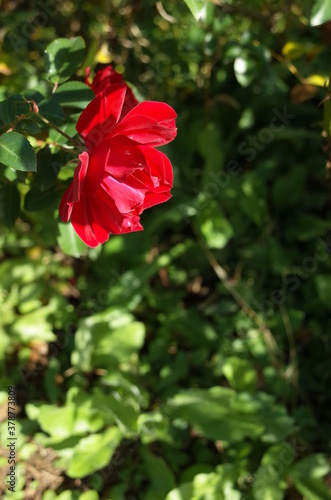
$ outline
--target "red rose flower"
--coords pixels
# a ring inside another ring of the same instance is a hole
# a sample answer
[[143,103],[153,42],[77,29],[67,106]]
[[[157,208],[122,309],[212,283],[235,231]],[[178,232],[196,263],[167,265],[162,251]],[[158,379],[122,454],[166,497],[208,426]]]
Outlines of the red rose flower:
[[[111,65],[109,65],[104,68],[99,70],[96,74],[91,84],[89,80],[90,70],[89,66],[86,70],[86,77],[85,81],[91,88],[96,95],[101,92],[105,90],[109,85],[116,84],[123,84],[125,83],[122,75],[115,71]],[[138,102],[135,97],[130,87],[128,87],[127,92],[125,98],[124,108],[128,111],[138,104]]]
[[165,103],[155,102],[143,102],[130,108],[127,104],[129,89],[127,85],[119,83],[109,85],[95,97],[79,117],[76,128],[84,140],[87,149],[79,156],[80,162],[75,171],[73,181],[63,196],[59,209],[61,219],[66,222],[70,219],[75,231],[86,244],[93,247],[108,240],[110,234],[121,234],[144,229],[140,223],[140,215],[145,209],[166,201],[171,197],[170,192],[173,179],[172,167],[168,158],[155,148],[173,140],[176,135],[175,119],[176,115],[175,111]]

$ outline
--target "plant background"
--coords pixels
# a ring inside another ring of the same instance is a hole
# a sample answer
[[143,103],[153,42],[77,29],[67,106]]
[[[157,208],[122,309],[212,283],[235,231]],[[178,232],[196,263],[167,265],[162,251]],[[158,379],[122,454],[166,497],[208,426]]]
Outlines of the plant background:
[[[139,99],[165,101],[178,111],[178,138],[164,149],[173,163],[175,178],[172,200],[143,214],[144,232],[112,237],[102,248],[88,249],[58,217],[58,204],[74,170],[64,150],[63,138],[54,131],[48,134],[31,132],[31,120],[17,122],[16,130],[27,136],[37,153],[38,173],[17,172],[0,165],[0,307],[0,419],[1,423],[0,474],[1,499],[144,500],[330,499],[330,374],[331,234],[330,175],[330,109],[326,87],[330,68],[331,12],[328,0],[286,2],[274,0],[231,1],[127,0],[84,1],[70,0],[25,1],[7,0],[0,2],[0,101],[18,94],[47,100],[43,111],[72,136],[77,117],[86,104],[82,96],[70,109],[50,101],[52,87],[45,68],[44,49],[57,37],[83,36],[87,48],[83,65],[71,80],[84,81],[84,68],[111,63],[131,83]],[[17,387],[17,481],[15,494],[8,493],[5,483],[7,471],[7,386]]]

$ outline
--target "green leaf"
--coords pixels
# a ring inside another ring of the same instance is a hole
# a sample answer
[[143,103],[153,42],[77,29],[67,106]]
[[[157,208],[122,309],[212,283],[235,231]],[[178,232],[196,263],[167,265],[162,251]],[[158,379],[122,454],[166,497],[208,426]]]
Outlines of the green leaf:
[[245,56],[240,56],[235,59],[234,64],[234,72],[237,80],[240,85],[245,88],[249,86],[259,74],[259,70],[257,61],[251,57]]
[[207,8],[208,0],[184,0],[184,1],[196,20],[196,21],[205,20],[205,19],[207,15]]
[[42,127],[37,123],[31,119],[23,119],[25,120],[21,120],[16,124],[15,129],[17,131],[22,132],[28,135],[36,135],[41,133],[42,131]]
[[59,498],[54,491],[48,490],[43,493],[42,500],[57,500]]
[[221,249],[225,247],[230,239],[233,235],[233,229],[231,225],[223,214],[219,205],[215,200],[205,200],[206,206],[197,213],[197,220],[200,226],[201,232],[203,235],[209,248],[216,249]]
[[61,249],[64,253],[73,257],[78,258],[87,253],[88,249],[87,245],[80,238],[75,231],[73,227],[70,223],[58,223],[59,232],[59,236],[57,240],[59,245]]
[[11,335],[15,337],[23,343],[30,342],[34,340],[44,341],[42,342],[53,341],[57,338],[53,332],[53,326],[48,319],[51,311],[50,307],[49,306],[42,307],[30,313],[19,316],[13,324],[11,325],[10,330]]
[[42,93],[37,90],[29,88],[31,89],[28,89],[24,90],[24,98],[31,101],[32,100],[36,102],[38,105],[43,99],[44,101],[45,97]]
[[45,147],[39,151],[37,155],[38,165],[38,171],[34,177],[34,181],[37,185],[40,191],[45,191],[53,186],[57,178],[57,176],[60,170],[60,162],[56,160],[57,156],[56,155],[52,155],[49,147]]
[[330,0],[316,0],[311,14],[310,21],[310,25],[313,26],[317,26],[325,23],[331,20],[331,4]]
[[[189,500],[196,499],[202,500],[201,495],[200,497],[194,496],[195,491],[193,483],[189,482],[181,484],[178,488],[176,488],[171,491],[170,491],[165,500]],[[221,495],[218,500],[224,500],[224,496],[222,495]]]
[[80,495],[78,500],[99,500],[99,496],[97,492],[95,491],[90,490],[85,492]]
[[30,259],[21,258],[19,259],[10,259],[3,261],[0,266],[0,288],[4,289],[8,289],[15,285],[22,286],[40,279],[45,273],[47,268],[41,262],[32,264]]
[[119,328],[110,331],[106,324],[100,330],[96,328],[95,349],[92,362],[98,366],[109,366],[109,363],[118,363],[127,359],[139,349],[142,347],[144,341],[145,331],[145,324],[135,321]]
[[77,37],[68,39],[64,38],[59,38],[50,43],[47,47],[46,52],[46,58],[45,65],[49,81],[53,83],[62,83],[69,79],[77,70],[79,68],[83,61],[85,53],[85,43],[82,37]]
[[117,327],[112,326],[111,321],[95,321],[93,316],[81,322],[75,336],[75,342],[76,348],[72,356],[72,362],[75,366],[79,366],[81,370],[89,370],[91,365],[101,367],[107,367],[108,370],[111,365],[117,366],[120,362],[126,361],[142,347],[144,340],[145,332],[145,328],[144,324],[136,321],[132,321],[130,316],[126,317],[121,313],[123,323]]
[[75,409],[74,405],[67,405],[62,407],[58,407],[51,405],[42,405],[39,411],[38,417],[38,421],[42,429],[47,433],[57,438],[64,438],[72,435],[72,431],[74,424],[75,413]]
[[251,363],[247,360],[238,358],[240,357],[231,356],[226,358],[222,368],[223,373],[228,380],[231,386],[235,389],[239,391],[245,390],[250,391],[254,389],[256,385],[257,378],[257,374]]
[[11,124],[14,122],[15,118],[15,109],[13,103],[7,100],[5,100],[0,102],[0,119],[3,123],[7,124]]
[[37,171],[37,162],[35,153],[30,143],[25,137],[14,131],[3,134],[0,138],[0,163],[17,170],[26,171]]
[[256,437],[263,433],[263,425],[250,416],[246,418],[239,412],[231,412],[230,408],[236,398],[234,391],[226,388],[215,387],[208,390],[197,390],[193,389],[183,392],[179,392],[175,397],[168,401],[168,405],[173,412],[172,418],[181,418],[188,421],[193,427],[196,430],[209,439],[231,442],[239,441],[249,436]]
[[324,303],[327,308],[331,308],[331,277],[330,275],[318,274],[315,278],[315,284],[317,291],[318,296],[320,300]]
[[18,190],[15,184],[2,184],[0,192],[1,205],[3,214],[3,218],[4,222],[7,227],[12,227],[20,212],[20,195]]
[[311,500],[331,500],[331,494],[329,489],[321,478],[314,478],[310,476],[298,476],[290,474],[292,480],[294,484],[298,491],[302,494],[304,498]]
[[155,498],[161,497],[165,498],[168,492],[175,488],[175,479],[173,473],[164,459],[153,454],[149,451],[147,447],[142,447],[141,454],[146,467],[147,472],[149,476],[152,486],[149,491],[149,495]]
[[253,220],[255,224],[260,226],[266,222],[268,214],[268,209],[266,201],[266,189],[263,180],[254,172],[250,172],[244,175],[241,185],[242,193],[238,201],[241,208],[247,217]]
[[23,172],[15,170],[9,167],[3,166],[1,173],[2,176],[11,182],[15,181],[24,183],[25,181],[25,175]]
[[331,500],[331,492],[324,482],[322,478],[330,472],[330,465],[327,459],[322,453],[310,455],[293,465],[290,471],[290,476],[298,491],[305,497],[310,500]]
[[[37,420],[43,431],[49,434],[57,443],[61,443],[66,439],[72,436],[80,436],[86,433],[95,433],[105,426],[105,423],[113,423],[114,419],[109,417],[105,410],[101,407],[98,397],[94,395],[90,395],[75,387],[68,390],[66,405],[59,407],[52,405],[43,405],[39,406],[30,404],[26,407],[31,420]],[[107,411],[107,406],[103,403],[106,409]]]
[[138,408],[132,405],[129,398],[123,398],[117,393],[105,395],[100,393],[95,395],[94,402],[95,406],[98,406],[105,409],[102,411],[111,416],[111,420],[116,422],[117,426],[123,431],[123,433],[127,432],[129,435],[132,431],[136,431],[137,425],[137,421],[139,414]]
[[251,395],[247,393],[237,394],[234,390],[222,387],[213,387],[207,390],[192,389],[184,392],[180,392],[173,398],[168,401],[167,405],[172,412],[172,418],[181,418],[188,421],[196,430],[209,439],[221,440],[226,443],[237,442],[249,437],[254,438],[258,437],[267,442],[274,442],[285,437],[292,427],[292,421],[283,407],[276,405],[271,397],[261,392],[255,395]]
[[68,490],[65,491],[61,493],[57,496],[56,495],[56,500],[74,500],[74,499],[72,491]]
[[48,208],[54,207],[58,203],[59,193],[59,189],[55,186],[45,191],[40,191],[39,189],[33,188],[28,192],[25,198],[24,203],[24,208],[26,211],[35,212]]
[[71,81],[59,86],[54,95],[54,98],[64,107],[69,107],[81,109],[84,109],[95,96],[95,95],[91,88],[82,82],[76,81]]
[[291,470],[291,475],[295,474],[294,475],[306,477],[309,476],[313,478],[320,478],[324,476],[330,472],[331,467],[325,455],[319,453],[317,454],[312,454],[305,458],[294,464]]
[[283,500],[285,491],[287,487],[286,477],[288,473],[288,469],[293,460],[294,455],[292,449],[288,443],[284,442],[283,443],[277,444],[268,449],[266,453],[264,454],[259,468],[254,476],[253,491],[253,496],[256,500],[260,500],[262,498],[266,500]]
[[241,496],[240,492],[234,489],[234,485],[237,480],[238,475],[235,467],[229,463],[216,468],[215,472],[207,473],[200,473],[195,476],[192,482],[188,482],[184,483],[177,488],[173,490],[167,495],[165,500],[217,500],[240,500]]
[[[68,144],[68,139],[61,134],[61,133],[56,130],[52,128],[49,132],[49,139],[56,144],[61,144],[65,145]],[[73,137],[77,135],[76,126],[76,122],[68,122],[63,124],[58,128],[62,131],[68,136],[73,138]],[[74,119],[74,115],[71,115],[71,119]]]
[[0,119],[6,124],[12,124],[17,117],[21,117],[23,115],[27,115],[31,114],[31,106],[22,95],[18,94],[9,96],[6,100],[0,102]]
[[327,219],[319,218],[314,215],[310,214],[303,214],[298,216],[288,229],[284,230],[284,235],[289,238],[294,239],[301,241],[313,240],[320,236],[324,236],[331,228],[331,221]]
[[74,478],[82,478],[106,466],[109,462],[117,447],[120,443],[122,438],[122,434],[118,428],[113,427],[101,434],[93,434],[85,438],[81,439],[77,446],[75,447],[73,456],[70,462],[67,472],[67,476]]
[[44,99],[39,105],[39,113],[45,118],[54,124],[57,125],[61,124],[64,120],[64,114],[62,109],[60,105],[55,98],[51,97],[53,98],[48,99]]

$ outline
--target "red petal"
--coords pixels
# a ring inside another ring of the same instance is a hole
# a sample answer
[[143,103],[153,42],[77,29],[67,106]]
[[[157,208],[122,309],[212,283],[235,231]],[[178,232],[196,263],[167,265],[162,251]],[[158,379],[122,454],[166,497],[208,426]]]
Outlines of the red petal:
[[142,225],[140,223],[140,217],[136,215],[132,216],[129,216],[124,219],[121,229],[119,233],[120,234],[125,234],[131,232],[135,232],[140,231],[144,229]]
[[68,222],[70,218],[72,212],[73,204],[73,185],[72,182],[65,192],[62,198],[59,208],[59,213],[60,217],[63,222]]
[[142,205],[144,198],[145,190],[138,190],[133,188],[129,186],[125,183],[118,182],[114,177],[108,176],[103,179],[101,186],[110,198],[114,201],[116,206],[120,213],[124,214],[130,212],[135,209]]
[[105,170],[110,152],[110,145],[109,141],[104,141],[99,144],[99,146],[91,151],[88,155],[88,168],[86,172],[85,180],[83,190],[85,195],[89,196],[93,195],[99,186],[102,180],[105,175]]
[[[91,85],[86,79],[86,83],[91,86],[92,89],[96,95],[101,92],[105,91],[105,90],[109,85],[120,84],[124,84],[123,76],[116,72],[111,65],[99,70],[96,75]],[[121,119],[134,107],[139,103],[134,96],[132,91],[130,87],[128,87],[121,115]],[[89,74],[90,73],[86,73],[88,79]]]
[[88,66],[87,68],[86,66],[85,73],[85,84],[91,87],[90,78],[90,66]]
[[113,200],[108,196],[106,194],[102,188],[100,187],[97,194],[93,198],[93,204],[91,204],[91,212],[94,219],[103,229],[109,233],[114,234],[118,234],[120,230],[121,225],[123,221],[123,217],[118,210]]
[[115,84],[107,87],[104,92],[99,93],[88,105],[79,118],[75,129],[82,135],[89,150],[98,145],[104,137],[105,135],[109,134],[119,120],[122,111],[127,89],[127,85]]
[[91,216],[89,208],[89,202],[88,198],[83,201],[79,202],[74,205],[71,217],[71,222],[75,230],[78,235],[88,246],[92,247],[96,247],[99,243],[103,243],[109,238],[109,234],[95,222]]
[[128,87],[121,115],[120,120],[122,120],[128,113],[132,109],[139,104],[133,93],[130,87]]
[[106,172],[119,181],[122,182],[133,172],[138,169],[142,169],[146,167],[146,162],[144,154],[139,150],[134,142],[124,136],[117,136],[110,142],[110,152],[106,168]]
[[140,144],[147,144],[151,146],[156,146],[163,145],[171,141],[176,137],[177,131],[175,124],[176,113],[170,106],[164,103],[156,102],[144,102],[139,104],[131,110],[111,133],[112,137],[119,134],[125,135]]
[[84,182],[88,167],[89,160],[89,156],[87,152],[84,152],[79,155],[80,162],[77,166],[74,173],[73,184],[73,201],[76,202],[80,200],[80,196],[82,188]]
[[163,203],[167,201],[171,198],[171,196],[170,192],[164,193],[147,192],[145,196],[144,202],[142,207],[142,211],[153,206]]
[[[127,184],[136,189],[146,188],[146,195],[150,193],[167,193],[168,199],[170,196],[170,190],[172,186],[173,176],[172,167],[170,161],[163,153],[148,146],[139,146],[139,150],[144,153],[146,164],[146,168],[142,170],[135,170],[131,175],[127,177],[126,182]],[[163,196],[161,202],[165,201],[164,197]]]
[[124,83],[123,77],[119,73],[114,70],[112,66],[108,66],[99,70],[96,74],[91,85],[92,90],[97,94],[100,92],[105,90],[108,85],[113,84],[120,84]]
[[[108,231],[100,225],[97,221],[92,218],[91,225],[93,233],[98,242],[101,244],[105,243],[109,238],[109,231]],[[91,214],[92,216],[92,212],[91,210]]]
[[144,146],[140,146],[139,148],[143,153],[145,157],[148,166],[150,170],[150,176],[160,179],[160,184],[165,186],[172,187],[173,183],[173,171],[171,163],[167,156],[162,152],[150,147]]
[[129,232],[142,230],[143,229],[139,221],[139,216],[136,211],[124,214],[120,213],[114,201],[101,186],[94,198],[93,208],[91,205],[91,211],[95,220],[98,220],[99,224],[106,230],[112,234],[123,234]]

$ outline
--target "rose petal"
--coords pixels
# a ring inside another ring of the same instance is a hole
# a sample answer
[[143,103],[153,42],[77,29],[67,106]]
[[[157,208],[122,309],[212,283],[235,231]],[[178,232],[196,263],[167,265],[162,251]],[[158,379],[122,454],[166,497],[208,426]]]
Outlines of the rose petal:
[[[92,221],[90,216],[88,204],[87,199],[83,202],[79,202],[74,205],[71,216],[71,222],[75,230],[78,235],[88,246],[92,247],[96,247],[100,243],[105,240],[101,237],[101,242],[100,239],[100,235],[97,230],[95,235],[95,224],[93,231],[92,225]],[[104,230],[101,235],[104,234]]]
[[77,122],[76,129],[81,136],[85,139],[85,143],[88,149],[90,150],[99,145],[106,135],[110,133],[120,118],[128,86],[120,84],[115,84],[107,87],[104,92],[99,93],[88,105],[79,118]]
[[140,146],[139,149],[144,155],[148,166],[150,170],[150,175],[159,179],[161,184],[172,188],[173,182],[173,171],[172,166],[170,161],[166,155],[160,151],[150,147],[144,146]]
[[79,155],[80,162],[77,166],[74,173],[73,184],[73,201],[76,202],[80,200],[81,192],[84,182],[88,167],[89,160],[89,156],[87,152],[84,152]]
[[142,209],[140,213],[144,210],[151,207],[165,202],[169,200],[171,197],[170,191],[163,193],[147,192],[145,196],[144,202],[142,206]]
[[72,212],[73,204],[73,185],[72,182],[65,192],[61,200],[61,202],[59,208],[59,213],[60,217],[63,222],[68,222],[70,218]]
[[[120,213],[126,213],[130,212],[141,205],[144,200],[144,192],[140,190],[135,189],[124,183],[118,182],[114,177],[108,176],[103,179],[101,186],[108,196],[114,200],[116,206]],[[99,191],[95,194],[100,194]]]
[[106,67],[99,70],[94,77],[93,81],[90,85],[95,94],[97,94],[102,91],[104,91],[107,86],[111,84],[120,84],[124,83],[123,77],[119,73],[114,70],[110,65]]
[[107,232],[113,234],[118,234],[120,228],[123,221],[123,217],[117,208],[114,202],[104,191],[101,186],[96,194],[93,198],[93,204],[91,204],[91,213],[93,218]]
[[[92,83],[89,83],[89,70],[86,74],[86,82],[92,89],[96,95],[106,90],[109,85],[120,84],[124,84],[124,81],[122,75],[115,71],[113,67],[111,65],[99,70],[94,78]],[[129,111],[135,107],[138,103],[130,87],[127,87],[127,90],[120,119],[122,119]]]
[[101,186],[94,198],[93,208],[91,205],[91,212],[95,220],[97,220],[100,225],[111,234],[122,234],[124,233],[143,229],[139,221],[139,216],[135,210],[134,210],[129,213],[120,213],[114,201]]
[[144,102],[139,104],[129,112],[119,124],[110,132],[110,136],[114,136],[120,134],[125,135],[139,144],[145,144],[151,146],[158,146],[166,144],[171,141],[176,137],[177,131],[175,124],[176,113],[171,107],[164,103],[156,102]]
[[146,167],[146,162],[144,154],[136,146],[134,142],[124,136],[117,136],[111,142],[110,151],[105,171],[119,181],[124,182],[127,176],[138,169],[142,169]]

